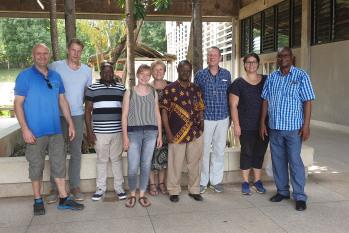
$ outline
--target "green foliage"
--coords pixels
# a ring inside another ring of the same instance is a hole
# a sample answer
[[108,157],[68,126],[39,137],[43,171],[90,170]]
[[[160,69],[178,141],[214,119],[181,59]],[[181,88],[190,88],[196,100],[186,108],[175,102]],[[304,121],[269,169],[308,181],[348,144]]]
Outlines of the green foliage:
[[166,23],[164,22],[156,22],[146,21],[142,27],[141,30],[142,43],[146,44],[155,49],[163,53],[167,51],[167,47],[166,28]]
[[15,82],[16,79],[18,75],[22,70],[23,69],[13,68],[11,69],[0,69],[0,82]]
[[51,45],[50,35],[49,28],[49,19],[18,19],[0,18],[0,41],[2,53],[1,58],[10,61],[11,66],[18,67],[28,67],[32,62],[31,56],[32,47],[37,43],[44,43],[49,46]]
[[[144,19],[144,18],[146,15],[146,7],[149,3],[149,1],[147,0],[134,0],[134,5],[133,14],[136,20],[137,19]],[[155,7],[155,11],[160,11],[164,13],[168,11],[169,11],[171,4],[172,6],[172,1],[170,0],[151,0],[151,1],[150,5],[154,5]],[[125,0],[116,0],[120,8],[125,8]]]
[[[10,111],[11,110],[0,110],[0,116],[11,116]],[[0,105],[0,107],[13,107],[13,105]]]

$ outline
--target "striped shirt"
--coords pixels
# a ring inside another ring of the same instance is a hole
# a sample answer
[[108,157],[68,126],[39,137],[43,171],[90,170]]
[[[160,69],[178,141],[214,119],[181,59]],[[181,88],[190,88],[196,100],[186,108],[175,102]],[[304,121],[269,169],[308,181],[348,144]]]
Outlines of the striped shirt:
[[303,102],[315,99],[315,95],[308,74],[304,71],[296,67],[292,66],[288,74],[287,73],[284,77],[279,69],[271,73],[266,80],[262,93],[262,98],[268,100],[268,104],[269,128],[279,130],[295,130],[300,129],[303,125],[304,119],[303,106]]
[[129,94],[133,93],[130,99],[129,109],[128,120],[128,127],[137,126],[157,126],[157,119],[155,113],[155,90],[151,87],[149,94],[145,96],[139,96],[136,92],[133,87]]
[[204,119],[206,120],[215,121],[222,120],[228,117],[230,113],[229,110],[228,95],[228,91],[227,93],[228,88],[231,83],[231,75],[229,71],[220,67],[219,66],[219,71],[214,77],[208,67],[207,68],[200,70],[195,74],[194,83],[200,86],[202,93],[202,97],[204,101],[206,108],[204,111]]
[[102,82],[98,82],[88,87],[88,89],[86,93],[85,100],[93,102],[93,110],[92,114],[93,120],[93,133],[103,133],[105,134],[121,132],[122,130],[121,126],[122,104],[124,93],[126,89],[122,84],[117,83],[107,86],[101,83]]

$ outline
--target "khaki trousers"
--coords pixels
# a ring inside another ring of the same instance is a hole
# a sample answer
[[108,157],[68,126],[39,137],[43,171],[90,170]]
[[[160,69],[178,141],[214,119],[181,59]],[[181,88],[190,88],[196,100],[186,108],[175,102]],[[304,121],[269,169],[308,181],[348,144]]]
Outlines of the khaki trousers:
[[97,140],[94,147],[96,151],[97,155],[97,174],[96,183],[97,189],[101,189],[106,192],[106,184],[108,168],[108,164],[109,158],[111,161],[112,171],[114,178],[114,188],[115,190],[123,188],[124,180],[122,170],[122,162],[123,142],[122,133],[121,132],[117,133],[113,133],[107,134],[95,133]]
[[167,187],[170,195],[178,195],[181,191],[180,180],[181,182],[182,167],[184,159],[186,159],[189,179],[188,184],[188,190],[190,194],[200,194],[200,179],[202,163],[203,154],[204,146],[203,148],[204,141],[203,136],[201,136],[194,141],[187,143],[183,143],[179,144],[171,143],[168,144],[168,159],[167,182]]

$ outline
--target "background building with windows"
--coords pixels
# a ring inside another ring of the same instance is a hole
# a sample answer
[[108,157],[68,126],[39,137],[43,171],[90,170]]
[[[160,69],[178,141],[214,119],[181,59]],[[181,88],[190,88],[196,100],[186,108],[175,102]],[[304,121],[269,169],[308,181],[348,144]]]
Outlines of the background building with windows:
[[238,73],[243,73],[241,58],[248,52],[255,52],[260,55],[261,61],[260,72],[266,73],[276,69],[276,51],[283,46],[291,47],[295,56],[295,65],[307,71],[310,76],[313,87],[315,91],[316,99],[313,103],[312,114],[313,123],[324,124],[337,124],[349,127],[349,104],[347,103],[349,82],[347,68],[349,64],[347,57],[349,50],[349,0],[276,0],[267,2],[262,0],[242,0],[239,18],[236,22],[238,47],[237,56],[240,60]]
[[[255,52],[261,57],[259,73],[268,74],[277,69],[276,56],[277,50],[284,46],[290,47],[295,55],[294,65],[308,72],[317,98],[313,102],[312,117],[313,123],[339,125],[349,127],[349,103],[347,105],[349,81],[347,74],[349,47],[349,0],[240,0],[239,16],[230,22],[219,23],[203,22],[203,48],[204,68],[206,64],[206,56],[208,47],[215,45],[222,49],[223,59],[220,65],[231,71],[233,79],[244,74],[242,58],[246,53]],[[177,54],[177,62],[186,58],[189,40],[190,28],[190,22],[167,22],[168,53]]]

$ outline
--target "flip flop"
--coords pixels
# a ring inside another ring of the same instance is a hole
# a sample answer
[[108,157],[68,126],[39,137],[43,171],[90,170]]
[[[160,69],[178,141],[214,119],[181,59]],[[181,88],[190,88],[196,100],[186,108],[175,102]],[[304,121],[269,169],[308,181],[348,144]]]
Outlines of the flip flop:
[[125,205],[127,207],[134,207],[136,202],[136,197],[135,196],[131,196],[129,197],[128,197],[126,202]]
[[[147,207],[151,205],[151,204],[146,197],[141,197],[139,198],[139,202],[143,207]],[[140,201],[143,200],[143,203]]]
[[151,185],[152,186],[155,186],[156,188],[156,184],[149,184],[149,194],[153,196],[157,196],[159,194],[157,189],[155,190],[150,190]]
[[159,191],[164,195],[167,195],[168,194],[168,190],[166,189],[162,189],[161,190],[160,185],[164,185],[166,188],[165,183],[159,183],[158,186]]

